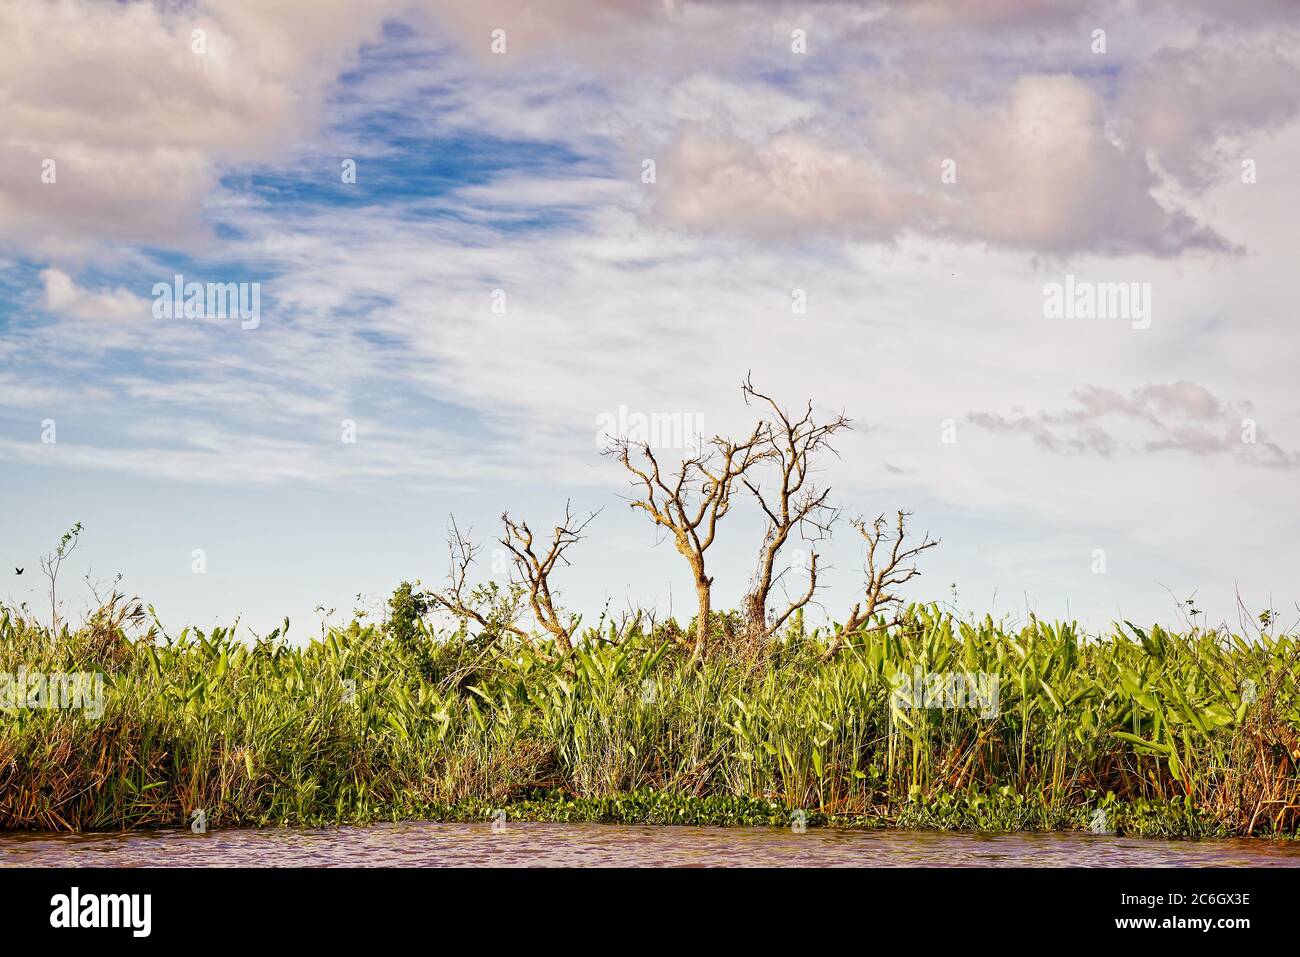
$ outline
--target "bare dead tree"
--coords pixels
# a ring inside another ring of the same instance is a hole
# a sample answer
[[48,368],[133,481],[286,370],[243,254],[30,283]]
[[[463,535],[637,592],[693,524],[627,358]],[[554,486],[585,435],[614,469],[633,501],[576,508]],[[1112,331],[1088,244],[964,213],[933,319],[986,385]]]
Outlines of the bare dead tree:
[[766,444],[771,429],[766,423],[760,423],[745,441],[737,442],[716,435],[701,452],[683,461],[675,472],[665,477],[656,456],[648,443],[634,443],[624,438],[617,439],[606,451],[620,462],[632,475],[641,496],[630,502],[632,509],[640,509],[658,526],[672,536],[676,549],[688,562],[694,581],[698,605],[693,657],[700,660],[707,654],[713,578],[706,572],[705,555],[716,539],[718,522],[731,510],[733,485],[768,452]]
[[563,653],[567,655],[572,652],[572,633],[579,620],[577,616],[568,616],[567,622],[556,608],[549,578],[558,563],[569,564],[564,554],[571,546],[582,539],[584,531],[599,512],[594,512],[581,522],[577,521],[571,510],[570,504],[566,502],[564,522],[554,528],[549,547],[542,556],[534,550],[534,536],[526,522],[514,522],[506,512],[501,515],[506,535],[499,541],[512,553],[515,568],[528,592],[529,603],[539,624],[552,635]]
[[830,443],[836,432],[851,428],[850,420],[841,414],[826,422],[815,422],[811,400],[797,419],[769,396],[756,390],[748,376],[741,387],[747,403],[752,400],[764,403],[771,409],[773,420],[764,440],[768,459],[775,465],[777,480],[773,488],[766,490],[747,475],[742,481],[758,502],[767,520],[767,524],[754,580],[745,600],[744,609],[749,624],[764,637],[772,636],[795,612],[811,602],[817,587],[817,551],[812,549],[808,569],[808,589],[788,602],[784,610],[769,617],[769,600],[771,591],[782,575],[774,572],[779,553],[796,529],[803,540],[814,543],[828,536],[840,511],[828,504],[830,488],[818,488],[809,476],[816,458],[823,453],[837,454]]
[[467,589],[469,566],[475,561],[479,548],[458,528],[455,518],[450,516],[448,531],[448,548],[450,563],[447,588],[429,593],[430,601],[446,610],[459,619],[475,621],[489,637],[507,631],[527,641],[529,636],[516,622],[511,608],[507,607],[503,614],[500,609],[488,608],[489,614],[484,614],[482,597]]
[[[905,547],[907,534],[906,525],[910,513],[899,510],[892,535],[888,532],[886,519],[883,515],[868,523],[860,518],[852,522],[867,543],[865,592],[862,600],[854,604],[842,629],[832,639],[823,655],[823,660],[832,657],[848,636],[880,630],[900,623],[897,609],[901,607],[901,600],[892,590],[920,574],[913,562],[921,553],[939,544],[926,533],[920,544]],[[875,623],[876,614],[891,606],[895,609],[895,617],[883,623]],[[886,545],[887,552],[880,547]]]

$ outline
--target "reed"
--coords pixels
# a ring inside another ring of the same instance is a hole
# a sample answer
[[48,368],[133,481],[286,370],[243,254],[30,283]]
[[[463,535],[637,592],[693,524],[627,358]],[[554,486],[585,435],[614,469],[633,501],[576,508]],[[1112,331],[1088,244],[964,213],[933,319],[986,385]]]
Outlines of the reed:
[[[0,611],[0,672],[103,672],[104,714],[19,707],[0,711],[0,829],[88,830],[182,825],[200,808],[211,826],[314,825],[404,818],[483,819],[498,807],[531,819],[783,824],[800,808],[810,824],[1007,829],[1098,827],[1135,833],[1290,835],[1300,830],[1300,643],[1291,635],[1123,628],[1085,640],[1073,625],[1033,621],[1017,629],[912,605],[897,624],[853,640],[828,659],[826,637],[797,620],[768,642],[714,641],[706,658],[693,657],[675,622],[649,629],[589,629],[567,656],[548,643],[436,630],[422,619],[413,633],[355,622],[299,647],[277,635],[248,644],[222,629],[166,635],[156,626],[134,638],[121,610],[110,605],[81,627],[53,634],[11,608]],[[940,688],[997,688],[997,706],[926,697],[916,675]]]

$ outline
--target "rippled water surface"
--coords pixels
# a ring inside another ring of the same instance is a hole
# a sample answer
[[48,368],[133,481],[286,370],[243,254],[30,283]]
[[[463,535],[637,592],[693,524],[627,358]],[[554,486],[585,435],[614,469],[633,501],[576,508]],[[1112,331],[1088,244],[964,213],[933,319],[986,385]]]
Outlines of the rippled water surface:
[[1173,841],[1074,834],[987,834],[811,829],[802,834],[767,828],[669,827],[511,823],[495,833],[490,825],[407,823],[311,830],[222,830],[196,836],[188,830],[70,835],[0,833],[0,866],[859,866],[1269,866],[1300,866],[1300,842],[1281,843],[1242,839]]

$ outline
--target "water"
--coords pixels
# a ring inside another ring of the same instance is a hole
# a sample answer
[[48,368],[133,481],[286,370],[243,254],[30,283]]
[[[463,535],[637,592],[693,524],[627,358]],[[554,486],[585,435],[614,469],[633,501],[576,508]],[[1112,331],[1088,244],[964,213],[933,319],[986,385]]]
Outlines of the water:
[[1241,839],[1176,841],[1081,834],[997,834],[811,829],[801,834],[779,829],[510,823],[495,833],[489,824],[405,823],[309,830],[269,829],[233,829],[194,834],[187,829],[146,832],[67,835],[0,833],[0,866],[818,866],[1085,866],[1108,867],[1143,866],[1300,866],[1300,843]]

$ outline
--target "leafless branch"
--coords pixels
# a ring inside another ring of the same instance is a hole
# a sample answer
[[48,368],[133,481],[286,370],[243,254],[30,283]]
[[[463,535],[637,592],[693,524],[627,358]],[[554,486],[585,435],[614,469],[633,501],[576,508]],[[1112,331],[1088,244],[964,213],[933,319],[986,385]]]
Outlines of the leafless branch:
[[676,549],[687,561],[695,583],[698,605],[694,655],[702,658],[707,652],[713,578],[706,571],[705,554],[716,539],[718,524],[730,511],[735,483],[768,454],[769,424],[760,422],[745,440],[737,442],[716,435],[701,452],[682,461],[676,471],[666,476],[654,451],[648,443],[634,443],[625,438],[616,439],[606,451],[633,476],[633,485],[638,491],[630,506],[645,513],[657,527],[663,528],[673,539]]
[[830,658],[848,636],[867,633],[889,627],[899,622],[898,616],[883,623],[876,622],[876,615],[892,606],[896,610],[903,601],[893,590],[920,574],[914,563],[921,553],[940,544],[926,533],[918,545],[904,547],[907,537],[906,523],[911,514],[900,510],[897,514],[892,535],[883,514],[870,523],[860,518],[852,523],[867,543],[865,592],[862,600],[854,604],[842,629],[830,642],[823,657]]
[[566,623],[556,608],[549,578],[558,563],[568,564],[565,553],[571,546],[582,539],[584,531],[599,512],[594,512],[579,523],[573,514],[570,503],[566,503],[563,523],[555,527],[547,550],[541,555],[534,548],[534,535],[526,522],[512,520],[507,512],[501,515],[505,533],[500,542],[514,557],[515,568],[527,590],[531,608],[540,625],[553,636],[564,654],[572,652],[572,634],[578,619],[571,616]]
[[814,543],[829,536],[840,511],[828,504],[830,488],[819,489],[810,479],[810,471],[820,453],[837,454],[831,444],[832,437],[839,431],[851,428],[850,420],[841,414],[821,424],[814,420],[812,401],[808,402],[799,418],[753,386],[752,378],[747,377],[741,388],[747,402],[766,403],[774,419],[764,434],[764,459],[775,465],[776,481],[773,488],[765,491],[760,482],[748,476],[742,481],[757,501],[768,522],[754,579],[745,601],[745,612],[750,625],[767,638],[781,627],[793,613],[807,605],[816,592],[818,555],[814,548],[811,553],[808,588],[778,613],[769,614],[768,603],[775,582],[774,571],[779,553],[796,529],[803,540]]
[[454,516],[450,516],[448,530],[448,549],[450,562],[447,587],[439,591],[431,592],[429,598],[435,604],[445,609],[458,619],[474,621],[487,634],[491,635],[498,630],[505,630],[527,641],[529,635],[512,620],[491,622],[483,613],[479,604],[468,591],[468,574],[470,565],[474,563],[479,549],[466,535],[460,532]]

